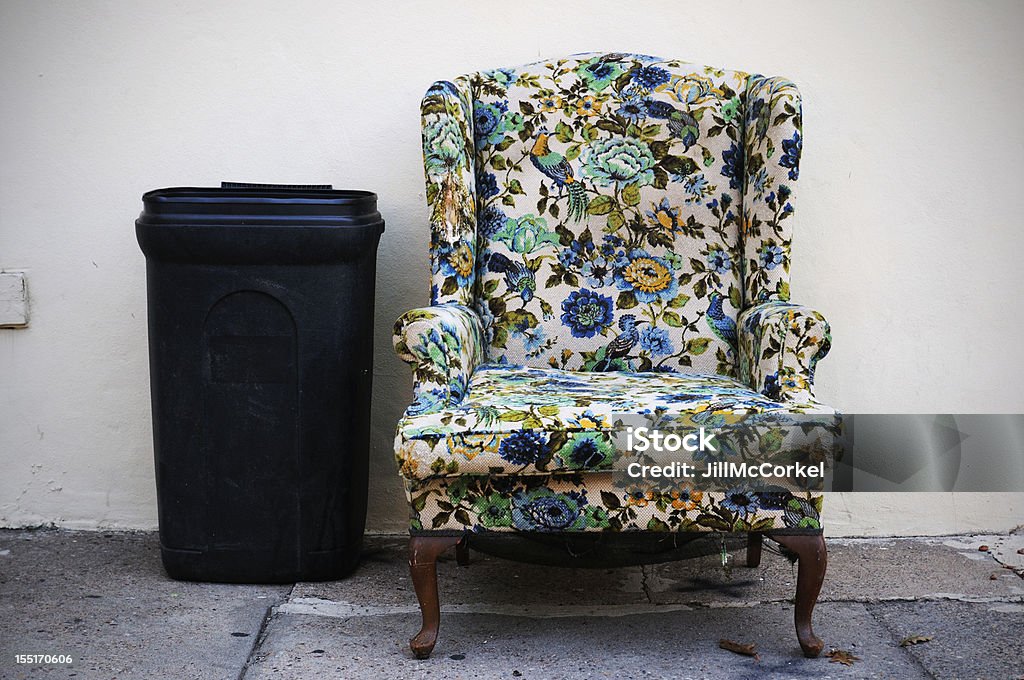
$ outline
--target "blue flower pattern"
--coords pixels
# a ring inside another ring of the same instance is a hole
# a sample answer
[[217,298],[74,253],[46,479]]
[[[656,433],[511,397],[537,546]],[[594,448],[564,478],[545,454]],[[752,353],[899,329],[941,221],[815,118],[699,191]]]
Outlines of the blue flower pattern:
[[[412,528],[427,530],[613,531],[658,529],[703,531],[820,527],[821,497],[813,494],[768,496],[745,488],[706,494],[681,489],[659,496],[616,489],[599,471],[606,458],[595,432],[608,425],[609,407],[630,413],[669,408],[709,424],[734,411],[828,412],[811,393],[815,365],[831,347],[828,324],[818,312],[789,303],[791,220],[802,145],[799,93],[789,81],[632,54],[588,54],[487,71],[436,83],[422,100],[424,163],[431,225],[431,307],[406,313],[396,325],[395,348],[414,369],[415,398],[400,426],[395,452],[413,504]],[[716,323],[734,322],[733,346],[721,340],[707,315],[713,307]],[[611,364],[626,371],[578,375],[575,370]],[[549,176],[536,172],[530,155],[544,155]]]

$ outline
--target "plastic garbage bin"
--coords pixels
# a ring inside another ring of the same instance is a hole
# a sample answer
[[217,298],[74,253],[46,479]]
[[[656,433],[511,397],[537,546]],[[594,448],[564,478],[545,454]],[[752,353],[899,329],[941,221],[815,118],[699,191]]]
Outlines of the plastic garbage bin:
[[224,185],[220,188],[168,188],[145,193],[135,232],[146,258],[151,389],[161,551],[167,574],[178,579],[229,582],[282,582],[335,579],[348,574],[358,562],[366,510],[376,248],[384,226],[373,193],[316,186]]

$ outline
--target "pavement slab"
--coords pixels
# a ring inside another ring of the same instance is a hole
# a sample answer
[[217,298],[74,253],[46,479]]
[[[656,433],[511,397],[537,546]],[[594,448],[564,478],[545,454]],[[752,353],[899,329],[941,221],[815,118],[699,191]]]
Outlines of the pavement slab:
[[935,678],[971,678],[1016,679],[1024,676],[1024,603],[978,603],[946,601],[942,602],[907,602],[867,605],[872,614],[889,629],[894,639],[899,641],[911,636],[931,637],[929,641],[907,646],[906,651]]
[[[795,570],[786,558],[767,549],[758,569],[742,568],[743,550],[734,550],[729,570],[715,554],[675,562],[618,568],[565,568],[513,562],[473,551],[469,567],[459,567],[450,554],[438,563],[443,625],[433,658],[420,662],[409,653],[408,638],[419,628],[419,613],[407,569],[407,537],[368,536],[362,565],[346,580],[289,586],[231,585],[176,582],[163,574],[155,532],[0,531],[0,680],[41,677],[218,679],[391,678],[758,678],[1016,678],[1023,672],[1024,584],[1016,559],[1019,535],[829,540],[830,570],[813,620],[827,647],[850,651],[860,659],[851,667],[801,656],[793,628],[791,599],[795,586]],[[14,654],[71,654],[75,663],[18,665],[11,662]],[[758,645],[757,660],[719,649],[720,638]],[[913,634],[933,636],[929,642],[901,649],[899,640]]]
[[[405,641],[419,627],[416,613],[382,614],[340,618],[279,613],[269,623],[266,636],[244,680],[265,680],[288,677],[340,677],[357,679],[391,677],[420,678],[746,678],[771,677],[804,678],[898,677],[907,680],[930,677],[908,655],[893,652],[890,633],[860,603],[819,606],[820,634],[860,657],[855,670],[829,662],[828,658],[806,659],[801,656],[791,624],[791,607],[775,604],[760,607],[662,611],[652,605],[648,611],[626,615],[544,618],[484,614],[444,613],[439,641],[430,660],[414,660]],[[743,656],[718,648],[720,638],[756,644],[760,659]]]
[[[143,679],[172,678],[236,678],[250,655],[268,612],[289,594],[291,586],[246,586],[173,581],[161,568],[158,539],[153,532],[122,532],[20,531],[0,530],[0,678],[13,680],[44,677]],[[14,664],[15,654],[71,655],[73,664]]]

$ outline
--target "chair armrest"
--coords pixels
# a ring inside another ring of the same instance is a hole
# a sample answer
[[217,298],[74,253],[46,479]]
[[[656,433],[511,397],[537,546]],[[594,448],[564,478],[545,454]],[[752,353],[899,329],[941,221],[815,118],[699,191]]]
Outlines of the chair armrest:
[[804,403],[814,401],[813,382],[816,363],[828,353],[831,345],[830,326],[822,314],[807,307],[787,302],[770,301],[749,308],[739,315],[739,366],[741,379],[767,397],[776,401]]
[[470,377],[477,366],[484,360],[483,328],[481,320],[474,310],[455,304],[444,304],[411,310],[400,317],[394,327],[393,343],[398,356],[413,366],[415,400],[408,412],[412,414],[430,413],[458,404],[465,397]]

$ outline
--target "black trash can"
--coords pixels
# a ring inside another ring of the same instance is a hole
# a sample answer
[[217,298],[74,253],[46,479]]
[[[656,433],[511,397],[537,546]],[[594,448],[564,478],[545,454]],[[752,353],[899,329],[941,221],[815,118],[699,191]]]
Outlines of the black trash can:
[[348,574],[358,562],[366,511],[376,245],[384,228],[374,193],[317,187],[224,184],[221,188],[168,188],[145,193],[135,233],[147,260],[151,388],[161,551],[166,573],[177,579],[228,582],[282,582],[335,579]]

